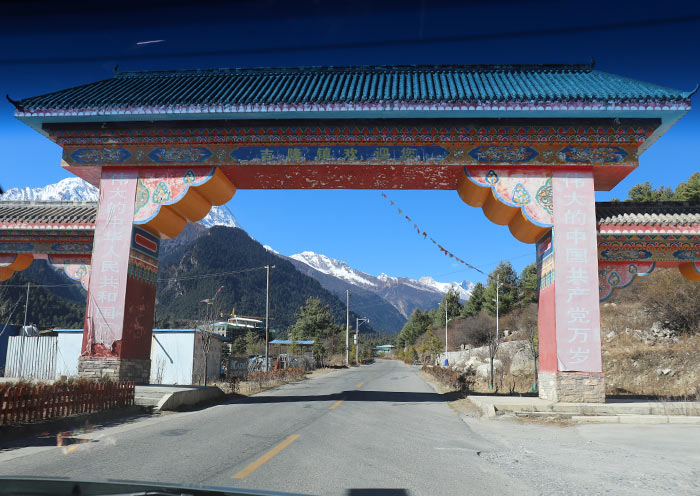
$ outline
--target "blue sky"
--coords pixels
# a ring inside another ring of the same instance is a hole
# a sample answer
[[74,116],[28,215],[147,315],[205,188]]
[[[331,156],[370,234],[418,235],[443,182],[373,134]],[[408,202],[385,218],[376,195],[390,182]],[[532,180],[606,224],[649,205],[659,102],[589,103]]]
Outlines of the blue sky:
[[[328,1],[288,2],[268,0],[253,2],[163,2],[144,0],[73,8],[67,3],[33,2],[17,3],[0,19],[0,91],[17,99],[109,77],[117,62],[122,70],[222,67],[378,64],[505,63],[580,63],[595,58],[597,69],[689,91],[700,81],[700,51],[696,50],[700,21],[700,4],[695,2],[591,1],[583,9],[580,2],[552,1],[529,2],[509,1],[448,2],[430,1]],[[421,237],[386,204],[378,191],[239,191],[228,205],[251,236],[287,255],[308,249],[347,261],[352,266],[369,273],[414,277],[429,275],[443,281],[460,280],[484,281],[484,277],[448,259]],[[388,193],[431,237],[468,262],[488,272],[501,260],[511,260],[518,271],[534,260],[534,247],[514,240],[507,228],[490,223],[480,210],[465,205],[453,191],[397,191]],[[3,151],[0,179],[3,188],[44,186],[68,176],[60,167],[60,148],[13,117],[13,108],[4,98],[0,105],[0,145]],[[674,187],[699,169],[700,118],[697,110],[691,111],[640,158],[640,167],[611,192],[598,192],[598,201],[624,196],[632,185],[645,181]],[[136,42],[159,39],[165,42],[140,46]],[[459,40],[435,42],[430,39],[451,36]]]

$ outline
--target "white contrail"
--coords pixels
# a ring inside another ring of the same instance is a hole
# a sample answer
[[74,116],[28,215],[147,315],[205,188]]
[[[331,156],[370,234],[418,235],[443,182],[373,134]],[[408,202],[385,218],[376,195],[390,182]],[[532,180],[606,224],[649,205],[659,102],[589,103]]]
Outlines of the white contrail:
[[143,45],[156,43],[160,43],[165,41],[167,40],[161,39],[157,40],[154,40],[142,41],[135,43],[138,45]]

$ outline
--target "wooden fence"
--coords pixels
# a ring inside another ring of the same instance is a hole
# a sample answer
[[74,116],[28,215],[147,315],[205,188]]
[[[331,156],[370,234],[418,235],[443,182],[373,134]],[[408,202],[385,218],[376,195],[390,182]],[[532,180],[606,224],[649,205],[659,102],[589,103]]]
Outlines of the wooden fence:
[[28,423],[77,414],[95,412],[112,408],[130,406],[134,404],[135,386],[133,382],[94,383],[88,382],[71,384],[36,385],[30,384],[0,385],[0,424]]

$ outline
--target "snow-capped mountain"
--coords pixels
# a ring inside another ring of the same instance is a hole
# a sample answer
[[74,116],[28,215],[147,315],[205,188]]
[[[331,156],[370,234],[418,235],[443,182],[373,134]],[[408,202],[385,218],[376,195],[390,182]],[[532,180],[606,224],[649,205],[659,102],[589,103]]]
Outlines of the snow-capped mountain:
[[[307,251],[288,257],[299,269],[310,268],[304,271],[316,278],[324,287],[337,293],[349,289],[348,285],[363,291],[376,294],[388,302],[407,319],[415,308],[428,309],[436,306],[448,290],[452,288],[458,291],[461,301],[467,301],[475,284],[469,281],[443,283],[436,281],[431,277],[422,277],[417,280],[401,277],[392,277],[383,273],[376,277],[350,267],[346,262],[334,259],[321,254]],[[344,285],[337,282],[342,281]]]
[[402,283],[420,290],[434,291],[443,295],[451,289],[456,290],[462,303],[470,297],[474,284],[470,281],[464,280],[461,282],[439,282],[428,276],[421,277],[417,280],[406,278],[392,277],[383,273],[376,277],[388,285]]
[[97,201],[98,197],[98,192],[97,188],[78,177],[70,177],[61,180],[57,183],[48,185],[41,188],[13,188],[8,190],[2,195],[0,195],[0,200],[31,201],[29,200],[42,201]]
[[[70,177],[41,188],[13,188],[0,195],[0,200],[14,201],[27,201],[31,200],[42,201],[98,201],[98,189],[80,178],[76,177]],[[240,227],[231,211],[225,206],[213,207],[207,216],[200,221],[205,227],[217,226]]]
[[352,268],[345,262],[309,251],[305,251],[301,253],[292,255],[291,254],[290,258],[300,261],[321,272],[349,282],[352,284],[364,287],[367,289],[377,286],[376,282],[372,281],[373,277]]

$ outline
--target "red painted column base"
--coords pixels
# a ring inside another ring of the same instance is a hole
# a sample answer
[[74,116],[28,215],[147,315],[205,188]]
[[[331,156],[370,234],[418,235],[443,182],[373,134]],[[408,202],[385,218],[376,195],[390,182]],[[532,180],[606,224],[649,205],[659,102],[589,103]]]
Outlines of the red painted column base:
[[556,309],[553,252],[551,234],[547,234],[537,243],[537,259],[540,293],[539,297],[538,318],[539,367],[537,380],[539,397],[546,400],[555,402],[596,403],[605,403],[605,386],[603,372],[569,372],[559,371],[557,355],[556,320]]

